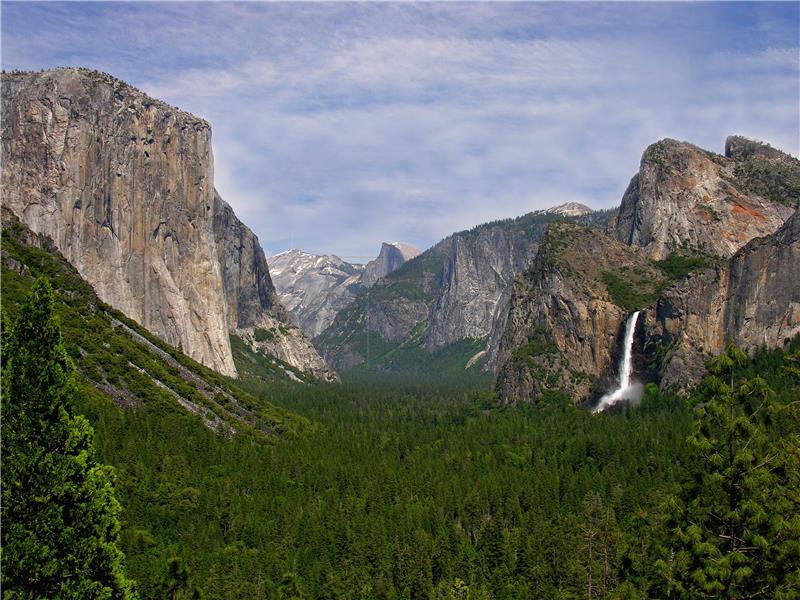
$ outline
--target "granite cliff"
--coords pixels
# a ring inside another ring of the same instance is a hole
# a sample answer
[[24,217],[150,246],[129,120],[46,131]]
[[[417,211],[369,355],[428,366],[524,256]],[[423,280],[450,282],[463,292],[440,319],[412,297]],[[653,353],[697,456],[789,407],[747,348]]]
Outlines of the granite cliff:
[[[36,233],[51,237],[59,251],[95,289],[99,297],[167,342],[182,349],[194,359],[226,375],[236,376],[228,334],[246,322],[253,326],[265,319],[291,324],[275,298],[265,260],[255,237],[239,222],[214,190],[211,128],[207,122],[157,100],[108,75],[84,69],[67,68],[35,73],[13,73],[2,76],[3,203]],[[319,371],[323,362],[300,332],[285,343],[294,349],[283,356],[303,371]]]
[[663,387],[685,388],[703,378],[705,361],[723,350],[730,341],[750,353],[762,346],[773,348],[783,347],[800,332],[800,210],[796,212],[774,235],[752,240],[729,259],[713,267],[700,270],[663,292],[657,302],[646,311],[640,336],[645,362],[654,366]]
[[377,257],[365,265],[363,274],[361,276],[361,284],[365,287],[370,287],[381,278],[391,273],[401,266],[406,262],[420,254],[420,251],[412,245],[400,242],[389,243],[383,242]]
[[697,252],[712,256],[729,257],[751,239],[772,233],[792,214],[800,201],[800,161],[766,145],[739,137],[730,137],[726,142],[726,155],[722,156],[685,142],[665,139],[651,145],[644,151],[639,171],[632,179],[623,197],[618,217],[612,228],[613,236],[621,242],[641,248],[650,258],[659,260],[676,251]]
[[[196,362],[99,299],[93,289],[57,249],[51,238],[31,232],[9,209],[2,207],[2,249],[0,253],[2,272],[2,304],[4,315],[12,320],[39,277],[46,276],[51,283],[65,348],[77,369],[77,385],[90,384],[98,393],[124,408],[135,411],[185,410],[206,427],[225,437],[247,432],[259,432],[272,437],[290,435],[305,420],[243,391],[237,383]],[[277,360],[244,350],[235,362],[246,378],[256,367],[266,383],[274,383],[309,377]]]
[[577,403],[589,399],[610,382],[628,315],[632,307],[654,296],[667,279],[666,275],[642,254],[596,230],[573,224],[558,223],[550,226],[542,242],[533,264],[516,278],[505,328],[499,344],[496,388],[502,403],[511,404],[536,400],[548,391],[565,390]]
[[561,225],[551,226],[532,266],[515,281],[509,314],[500,342],[496,386],[502,403],[537,401],[549,390],[565,389],[575,402],[590,401],[609,388],[616,371],[625,321],[633,310],[642,310],[634,337],[634,370],[639,380],[669,387],[688,387],[702,378],[704,362],[732,341],[750,352],[759,346],[780,347],[800,331],[798,229],[800,220],[794,208],[800,199],[800,161],[766,145],[737,137],[728,138],[724,158],[688,144],[664,139],[645,150],[641,169],[625,193],[618,217],[607,228],[616,241],[596,231]]
[[[470,230],[454,233],[377,282],[368,290],[362,291],[348,307],[338,313],[335,320],[315,341],[328,362],[339,369],[347,370],[362,365],[388,370],[403,370],[410,359],[401,359],[401,354],[414,354],[416,362],[425,361],[444,351],[462,363],[460,368],[493,365],[500,334],[493,334],[504,320],[514,276],[528,265],[536,253],[538,242],[550,223],[568,218],[605,225],[612,212],[589,212],[577,217],[566,216],[557,210],[540,211],[517,218],[480,225]],[[569,205],[564,210],[575,211],[577,206]]]

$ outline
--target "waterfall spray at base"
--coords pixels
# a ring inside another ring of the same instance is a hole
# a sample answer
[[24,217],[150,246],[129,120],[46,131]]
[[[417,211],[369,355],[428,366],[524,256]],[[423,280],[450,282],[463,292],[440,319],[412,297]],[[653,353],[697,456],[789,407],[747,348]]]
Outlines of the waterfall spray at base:
[[619,370],[619,387],[611,392],[604,395],[600,400],[598,404],[593,411],[595,413],[600,412],[623,400],[636,400],[640,399],[641,393],[641,386],[637,384],[631,385],[632,357],[632,351],[634,336],[636,325],[640,311],[636,311],[627,319],[624,341],[624,351]]

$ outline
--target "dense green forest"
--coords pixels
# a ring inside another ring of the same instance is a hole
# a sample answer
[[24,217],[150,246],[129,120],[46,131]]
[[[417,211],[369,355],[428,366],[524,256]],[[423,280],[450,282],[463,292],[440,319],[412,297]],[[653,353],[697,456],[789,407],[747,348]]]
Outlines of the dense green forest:
[[[136,328],[83,292],[75,273],[44,250],[17,244],[5,235],[3,281],[3,309],[12,322],[37,275],[50,275],[56,288],[54,309],[64,332],[64,347],[78,366],[74,392],[64,399],[71,413],[84,415],[95,431],[82,430],[98,461],[114,467],[115,495],[122,509],[103,495],[116,524],[126,573],[141,598],[653,598],[750,597],[797,598],[800,588],[800,338],[785,349],[746,357],[733,347],[709,365],[710,376],[688,399],[660,393],[650,385],[640,407],[593,415],[556,391],[534,406],[499,408],[485,380],[447,374],[383,380],[364,372],[340,385],[296,384],[274,377],[276,369],[241,350],[235,355],[242,380],[227,380],[202,368],[175,349],[135,340]],[[177,405],[174,393],[211,411],[193,414]],[[17,350],[4,348],[4,378]],[[235,430],[212,426],[213,411]],[[9,411],[3,406],[4,441],[9,439]],[[105,393],[111,383],[134,396]],[[14,531],[4,526],[4,553]],[[4,403],[16,401],[4,385]],[[12,492],[5,473],[4,494]],[[216,399],[202,394],[217,389]]]
[[[641,408],[594,416],[556,396],[546,406],[494,409],[489,392],[446,386],[413,385],[386,387],[362,383],[337,386],[285,387],[262,391],[269,401],[305,416],[319,425],[312,433],[267,446],[249,438],[220,439],[201,426],[139,412],[121,411],[98,396],[81,407],[96,425],[103,456],[118,469],[120,498],[125,509],[123,538],[129,570],[145,598],[164,596],[165,590],[202,591],[208,598],[431,598],[668,597],[670,572],[683,566],[668,563],[673,549],[666,523],[675,517],[667,500],[693,481],[692,411],[685,402],[650,391]],[[785,368],[784,352],[763,353],[736,374],[737,379],[760,374],[778,394],[775,402],[784,406],[798,398],[798,377]],[[789,443],[799,447],[795,414],[789,421],[774,418]],[[797,548],[789,549],[782,567],[797,569]]]

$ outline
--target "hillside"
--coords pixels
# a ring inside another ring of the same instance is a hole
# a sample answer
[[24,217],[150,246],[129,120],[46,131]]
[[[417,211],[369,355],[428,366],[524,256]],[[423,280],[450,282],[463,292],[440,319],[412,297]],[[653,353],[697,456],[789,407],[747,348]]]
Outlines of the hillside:
[[[223,438],[238,435],[265,435],[269,437],[292,435],[306,428],[305,420],[265,402],[242,390],[235,382],[198,363],[156,337],[117,310],[101,301],[91,287],[61,255],[49,239],[33,233],[8,210],[3,209],[2,236],[2,305],[4,313],[11,318],[37,277],[45,276],[51,281],[58,297],[57,307],[66,347],[79,372],[81,390],[96,402],[110,402],[131,411],[168,415],[180,422],[200,423]],[[306,377],[302,372],[276,360],[249,352],[240,356],[239,360],[250,360],[260,365],[268,382],[275,383]]]
[[[467,231],[454,233],[379,281],[370,289],[359,294],[350,306],[339,312],[333,323],[314,341],[326,360],[340,370],[352,369],[397,372],[444,368],[462,372],[466,368],[478,370],[493,366],[499,335],[491,335],[503,321],[507,310],[510,288],[516,273],[524,269],[536,253],[538,242],[550,223],[570,218],[556,212],[539,211],[517,218],[484,224]],[[573,217],[584,223],[605,226],[614,211],[600,211]]]

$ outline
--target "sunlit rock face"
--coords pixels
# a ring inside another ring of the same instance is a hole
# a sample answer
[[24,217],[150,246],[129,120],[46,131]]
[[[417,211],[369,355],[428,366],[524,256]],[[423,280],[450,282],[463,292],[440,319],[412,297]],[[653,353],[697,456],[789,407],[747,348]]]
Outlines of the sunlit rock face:
[[645,351],[648,359],[657,365],[662,375],[661,386],[684,389],[698,382],[705,374],[705,364],[708,359],[720,353],[730,341],[746,351],[751,352],[763,346],[771,349],[783,347],[800,332],[800,212],[796,212],[774,235],[753,240],[726,261],[713,268],[705,269],[692,274],[685,280],[665,290],[656,304],[647,311],[645,333]]
[[329,362],[342,371],[365,363],[369,351],[375,356],[377,346],[367,347],[365,339],[377,339],[380,343],[379,351],[388,354],[393,348],[415,346],[431,355],[467,340],[478,340],[484,347],[466,360],[466,366],[494,371],[500,339],[503,333],[515,276],[529,265],[549,224],[557,221],[568,220],[605,227],[614,211],[593,211],[575,202],[548,209],[532,212],[517,218],[486,223],[467,230],[454,233],[376,282],[368,291],[364,291],[348,306],[339,312],[333,322],[314,342]]
[[663,274],[642,254],[594,229],[566,223],[558,223],[550,226],[530,267],[518,275],[515,281],[508,314],[498,351],[496,387],[500,401],[505,404],[536,403],[549,391],[564,390],[577,403],[594,400],[600,393],[617,385],[617,366],[622,353],[626,322],[631,311],[619,305],[604,279],[604,274],[612,272],[635,279],[638,293],[653,295],[665,278]]
[[[37,73],[5,74],[2,81],[3,202],[35,232],[50,236],[58,248],[105,301],[204,364],[226,375],[237,375],[230,350],[229,330],[244,317],[258,321],[258,310],[280,319],[265,261],[252,232],[231,234],[242,246],[217,242],[229,232],[219,232],[217,217],[224,207],[214,190],[210,124],[205,121],[152,98],[109,75],[83,69],[59,69]],[[238,275],[235,290],[228,270],[232,262],[242,259],[247,267]],[[228,221],[236,228],[244,227],[234,217]]]
[[370,287],[379,279],[391,273],[401,266],[406,262],[420,254],[420,251],[412,245],[400,242],[388,243],[384,242],[377,257],[365,265],[363,273],[361,277],[361,283],[366,287]]
[[269,259],[271,274],[282,303],[294,316],[303,330],[313,338],[324,330],[333,320],[338,312],[350,303],[362,288],[361,277],[364,269],[363,265],[349,263],[334,255],[317,255],[294,249],[274,255]]
[[[497,389],[503,403],[535,401],[550,389],[565,389],[575,401],[589,400],[610,389],[607,364],[615,364],[609,357],[621,353],[621,320],[633,309],[642,309],[631,347],[632,370],[640,382],[657,382],[664,388],[689,389],[705,376],[705,363],[732,341],[750,353],[759,347],[780,348],[800,332],[800,217],[796,211],[800,196],[800,161],[761,143],[733,136],[726,141],[726,156],[719,156],[686,143],[664,140],[646,149],[641,168],[626,192],[617,218],[606,228],[617,240],[606,239],[598,232],[569,234],[563,225],[552,225],[545,240],[554,241],[556,232],[569,243],[542,245],[532,267],[517,277],[499,350]],[[669,286],[668,264],[654,261],[698,254],[704,255],[712,267],[699,269]],[[613,297],[612,286],[636,296],[624,312]]]
[[623,197],[618,218],[612,229],[614,238],[624,243],[641,248],[649,257],[657,260],[664,259],[673,251],[698,252],[712,256],[729,257],[753,238],[767,235],[777,230],[800,203],[800,161],[773,148],[739,137],[730,137],[726,144],[726,156],[715,154],[688,143],[665,139],[649,146],[643,154],[639,172],[633,177]]

